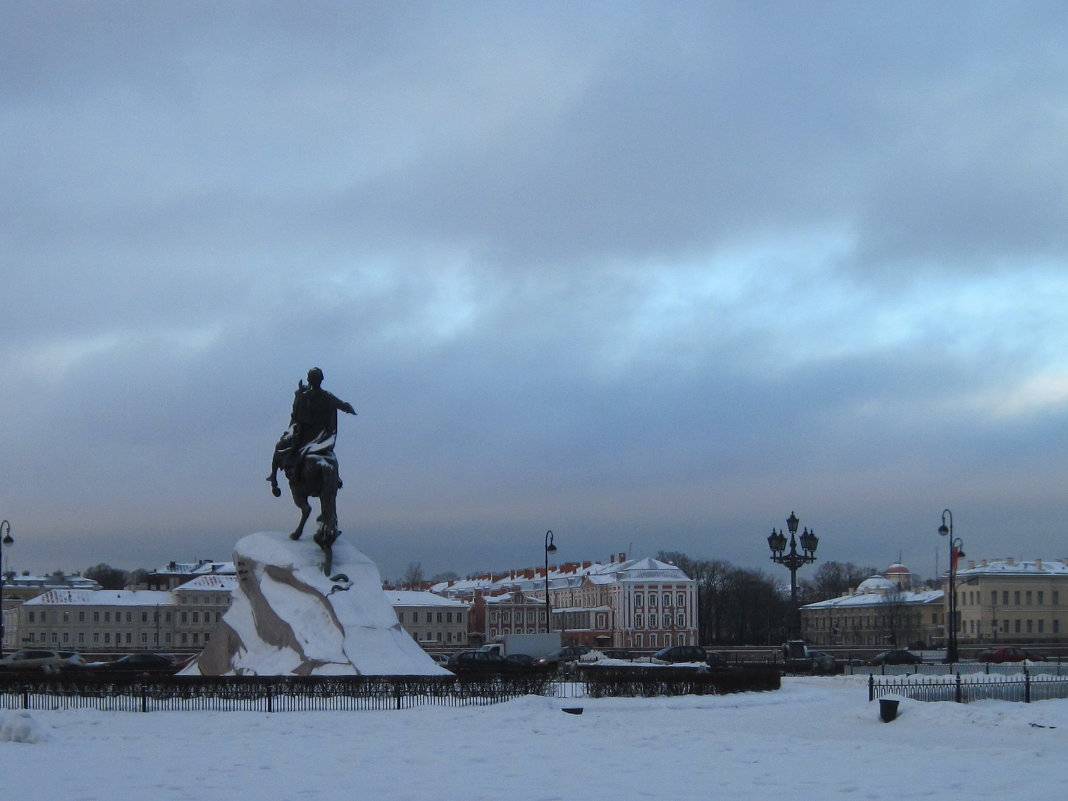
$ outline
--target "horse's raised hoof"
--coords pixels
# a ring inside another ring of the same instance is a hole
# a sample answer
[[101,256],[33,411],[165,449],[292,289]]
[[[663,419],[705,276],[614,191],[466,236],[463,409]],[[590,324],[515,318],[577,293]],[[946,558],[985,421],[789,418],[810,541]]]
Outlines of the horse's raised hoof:
[[295,541],[300,539],[302,532],[296,531],[292,532],[289,536],[290,539]]
[[276,498],[281,496],[281,489],[275,484],[272,488],[272,493]]

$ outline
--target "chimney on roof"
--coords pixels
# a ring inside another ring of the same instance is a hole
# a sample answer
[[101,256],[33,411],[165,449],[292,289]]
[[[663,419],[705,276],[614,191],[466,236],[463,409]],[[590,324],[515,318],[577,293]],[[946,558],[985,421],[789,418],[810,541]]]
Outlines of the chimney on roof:
[[1014,566],[1015,564],[1015,558],[1013,557],[1007,557],[1005,561],[1008,566]]
[[1036,558],[1035,561],[1035,566],[1037,570],[1041,570],[1043,569],[1043,565],[1042,560],[1041,558]]
[[610,564],[615,564],[615,555],[614,553],[610,555]]
[[619,555],[619,562],[622,563],[626,561],[626,553],[624,552],[620,552]]
[[585,569],[592,567],[592,562],[590,561],[583,561],[582,564],[582,568]]

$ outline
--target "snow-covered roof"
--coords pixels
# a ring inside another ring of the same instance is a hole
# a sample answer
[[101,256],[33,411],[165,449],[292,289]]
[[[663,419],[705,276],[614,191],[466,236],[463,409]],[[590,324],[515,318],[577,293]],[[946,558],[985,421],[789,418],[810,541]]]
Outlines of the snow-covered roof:
[[859,584],[857,587],[857,593],[868,593],[884,591],[887,592],[896,590],[897,586],[894,582],[880,575],[873,575]]
[[46,605],[125,606],[142,606],[173,605],[174,601],[170,592],[146,590],[106,590],[54,589],[25,602],[25,606]]
[[920,592],[901,592],[890,595],[876,592],[869,592],[849,594],[818,602],[805,605],[804,609],[844,608],[885,605],[889,603],[910,605],[938,603],[942,601],[944,594],[942,590],[928,590]]
[[235,575],[215,574],[199,576],[174,588],[176,592],[195,590],[196,591],[222,591],[233,592],[237,586],[237,579]]
[[969,561],[966,568],[957,567],[956,576],[1005,575],[1068,575],[1068,565],[1064,559],[1048,560],[1041,559],[1023,560],[1010,557],[1004,559],[990,560],[983,560],[978,563]]
[[[550,589],[577,588],[587,581],[594,584],[608,584],[618,582],[670,581],[680,583],[693,582],[682,570],[673,565],[651,558],[614,561],[608,563],[573,563],[558,567],[550,567],[548,577]],[[542,569],[511,571],[495,577],[485,576],[435,584],[430,587],[430,591],[449,597],[470,597],[479,591],[487,596],[500,594],[513,590],[519,590],[531,594],[544,594],[546,578]]]
[[460,601],[442,597],[431,592],[421,591],[407,591],[390,590],[384,591],[390,604],[394,606],[414,606],[435,607],[466,608],[466,604]]
[[94,590],[101,587],[95,580],[79,575],[53,574],[44,576],[24,574],[14,574],[3,578],[5,586],[12,588],[33,588],[46,587],[80,589]]
[[150,572],[160,574],[188,574],[192,575],[211,574],[224,574],[235,575],[236,571],[232,561],[227,562],[208,560],[199,560],[195,562],[171,562]]

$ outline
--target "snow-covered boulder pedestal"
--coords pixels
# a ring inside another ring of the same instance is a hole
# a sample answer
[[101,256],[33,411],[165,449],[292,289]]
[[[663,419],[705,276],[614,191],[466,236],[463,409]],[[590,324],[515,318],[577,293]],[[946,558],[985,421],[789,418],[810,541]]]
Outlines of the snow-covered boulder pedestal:
[[402,628],[381,587],[378,567],[342,536],[333,545],[333,565],[328,577],[323,572],[324,554],[310,538],[294,542],[285,533],[259,532],[238,540],[233,556],[239,579],[232,604],[201,654],[183,673],[197,675],[447,675]]

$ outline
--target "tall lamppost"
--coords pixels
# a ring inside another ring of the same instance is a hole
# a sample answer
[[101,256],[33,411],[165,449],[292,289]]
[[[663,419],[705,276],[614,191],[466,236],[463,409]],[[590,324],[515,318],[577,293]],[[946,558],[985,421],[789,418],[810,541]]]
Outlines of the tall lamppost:
[[10,533],[10,523],[5,519],[0,522],[0,658],[2,658],[4,653],[4,638],[6,634],[4,623],[3,598],[4,576],[3,569],[2,548],[13,544],[14,540]]
[[[799,538],[795,538],[799,520],[792,511],[786,523],[790,534],[789,543],[789,552],[786,552],[787,540],[785,534],[780,530],[773,529],[768,538],[768,543],[772,553],[771,560],[787,567],[791,575],[791,595],[792,611],[788,635],[788,639],[798,639],[800,635],[800,617],[796,573],[801,566],[815,561],[815,554],[818,544],[818,537],[806,527]],[[797,552],[798,539],[802,549],[802,553]]]
[[953,518],[951,510],[947,508],[942,512],[942,523],[938,529],[939,535],[948,537],[949,545],[949,574],[947,587],[948,597],[948,616],[946,624],[946,641],[947,645],[946,662],[952,665],[958,661],[958,655],[956,587],[956,576],[958,559],[964,555],[961,537],[954,538],[953,531]]
[[557,548],[554,543],[554,536],[552,530],[547,530],[545,537],[545,571],[544,575],[545,591],[546,627],[546,633],[551,632],[551,609],[549,593],[549,555],[556,552]]

